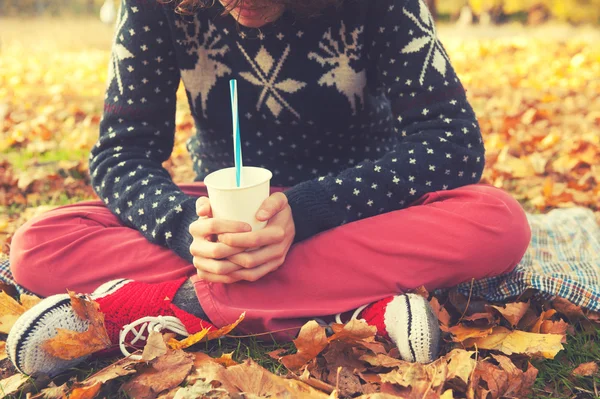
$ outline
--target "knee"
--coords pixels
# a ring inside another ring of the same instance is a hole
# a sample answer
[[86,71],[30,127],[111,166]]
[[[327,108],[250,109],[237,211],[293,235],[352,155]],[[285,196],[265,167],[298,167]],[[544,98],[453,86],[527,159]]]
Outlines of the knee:
[[35,218],[20,227],[15,233],[11,242],[11,248],[9,256],[11,273],[18,284],[39,295],[46,296],[49,294],[47,291],[48,284],[51,277],[47,263],[41,250],[41,244],[32,231],[38,218]]
[[481,277],[489,277],[511,272],[519,263],[523,257],[530,243],[531,237],[531,229],[525,212],[520,204],[508,193],[495,187],[482,185],[477,188],[492,199],[491,203],[496,210],[493,217],[481,221],[484,227],[484,233],[479,235],[479,239],[472,240],[475,245],[469,245],[466,255],[469,261],[479,263]]

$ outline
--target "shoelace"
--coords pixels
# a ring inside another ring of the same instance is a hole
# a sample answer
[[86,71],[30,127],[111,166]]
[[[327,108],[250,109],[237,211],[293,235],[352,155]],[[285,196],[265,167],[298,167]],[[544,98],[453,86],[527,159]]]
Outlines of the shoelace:
[[[181,336],[188,336],[190,335],[183,324],[177,317],[169,316],[160,316],[152,317],[144,317],[124,326],[121,330],[119,336],[119,347],[124,356],[129,356],[134,360],[141,360],[141,355],[132,355],[125,346],[125,339],[130,331],[134,336],[130,343],[133,345],[140,340],[145,340],[151,331],[159,332],[163,330],[169,330]],[[141,324],[142,325],[137,331],[135,327]],[[147,334],[143,334],[147,331]]]
[[[333,334],[333,330],[331,329],[331,325],[334,322],[330,323],[326,323],[323,319],[319,318],[314,318],[315,321],[321,326],[326,328],[329,334]],[[354,320],[358,318],[359,314],[367,307],[371,304],[367,304],[357,308],[353,313],[349,320],[348,321]],[[341,319],[341,317],[342,313],[339,313],[335,315],[335,323],[340,324],[344,324]]]

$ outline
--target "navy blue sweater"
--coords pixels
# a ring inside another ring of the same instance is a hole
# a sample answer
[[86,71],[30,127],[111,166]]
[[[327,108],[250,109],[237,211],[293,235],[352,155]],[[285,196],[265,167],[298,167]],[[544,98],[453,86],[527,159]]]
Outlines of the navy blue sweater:
[[153,1],[123,0],[117,23],[99,139],[89,158],[93,186],[106,205],[127,225],[141,232],[149,241],[169,248],[191,262],[189,224],[196,220],[195,199],[181,192],[161,163],[168,159],[174,146],[176,92],[182,79],[198,131],[187,143],[198,181],[214,170],[233,164],[228,80],[235,77],[238,81],[244,165],[266,167],[274,173],[272,185],[290,187],[285,191],[293,212],[297,241],[350,222],[405,208],[427,192],[450,189],[478,182],[484,166],[484,149],[478,123],[442,44],[438,41],[433,20],[423,0],[347,0],[341,8],[324,12],[322,16],[304,20],[286,13],[277,21],[259,30],[239,26],[231,16],[221,16],[221,6],[200,10],[193,16],[177,15],[172,4],[160,5]]

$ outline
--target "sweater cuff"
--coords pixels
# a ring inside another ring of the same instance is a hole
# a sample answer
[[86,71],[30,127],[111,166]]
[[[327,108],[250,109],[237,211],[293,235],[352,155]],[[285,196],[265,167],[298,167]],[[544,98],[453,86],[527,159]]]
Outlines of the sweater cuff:
[[172,246],[172,250],[191,264],[193,261],[193,257],[189,250],[192,243],[193,239],[189,231],[189,226],[198,219],[195,206],[196,199],[193,198],[187,201],[183,205],[183,212],[178,229],[175,230],[174,238]]
[[283,192],[288,197],[288,202],[291,208],[296,231],[295,236],[294,243],[304,240],[324,231],[341,225],[343,221],[343,215],[339,210],[331,208],[331,201],[328,201],[328,197],[321,185],[314,181],[305,181]]

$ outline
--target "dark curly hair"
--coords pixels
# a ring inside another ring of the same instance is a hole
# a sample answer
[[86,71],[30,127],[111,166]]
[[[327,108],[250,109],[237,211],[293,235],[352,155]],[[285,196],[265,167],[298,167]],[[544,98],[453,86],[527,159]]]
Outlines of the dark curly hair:
[[[345,0],[258,0],[252,4],[258,3],[261,6],[280,5],[284,5],[286,9],[301,17],[311,17],[320,15],[326,9],[340,5]],[[175,3],[175,11],[180,14],[187,15],[195,13],[198,9],[205,8],[209,8],[215,5],[219,1],[215,0],[157,0],[161,3]],[[239,5],[242,5],[249,0],[230,0],[225,9],[225,14]]]

